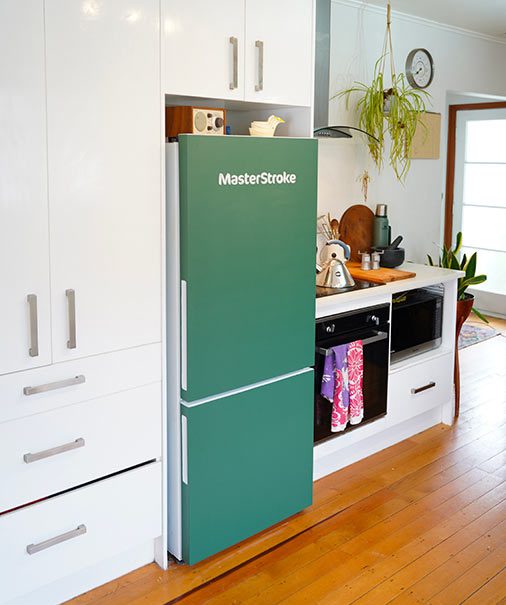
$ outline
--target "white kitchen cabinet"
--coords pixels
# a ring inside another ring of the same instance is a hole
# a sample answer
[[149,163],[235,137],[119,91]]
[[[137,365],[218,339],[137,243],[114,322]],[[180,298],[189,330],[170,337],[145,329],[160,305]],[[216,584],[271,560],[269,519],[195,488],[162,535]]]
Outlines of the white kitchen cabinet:
[[12,603],[20,604],[55,605],[76,595],[70,587],[64,599],[55,598],[56,586],[48,598],[40,598],[39,590],[51,583],[101,562],[106,567],[110,557],[124,552],[158,536],[161,531],[162,518],[159,504],[161,497],[161,464],[154,463],[133,470],[32,505],[0,516],[0,559],[2,563],[0,571],[0,602],[6,605]]
[[133,389],[54,410],[12,422],[0,424],[0,475],[2,479],[2,489],[0,493],[0,511],[5,511],[88,482],[161,457],[161,429],[160,382]]
[[161,142],[159,51],[159,5],[157,0],[109,0],[105,2],[82,2],[63,0],[46,0],[46,38],[49,178],[53,360],[58,361],[127,348],[158,341],[161,337],[161,245],[160,232]]
[[174,94],[225,99],[244,99],[244,0],[222,0],[211,4],[205,0],[163,0],[163,31],[165,39],[165,93]]
[[452,397],[453,375],[453,354],[441,349],[436,351],[435,356],[429,358],[428,360],[416,363],[417,359],[413,357],[414,365],[402,369],[396,372],[391,372],[389,379],[388,406],[388,412],[390,419],[396,422],[404,421],[450,401]]
[[246,0],[245,67],[245,101],[302,106],[309,106],[312,100],[313,52],[313,3],[309,0]]
[[0,280],[1,287],[0,306],[0,374],[26,369],[51,363],[49,274],[46,125],[45,116],[44,29],[43,0],[3,0],[0,4]]
[[[0,506],[0,557],[10,563],[0,571],[0,602],[55,604],[157,558],[164,563],[161,543],[163,434],[161,328],[162,272],[161,168],[163,144],[160,74],[160,0],[108,0],[104,2],[73,0],[1,0],[0,5],[0,275],[0,425],[3,475],[11,486]],[[155,461],[139,470],[131,467]]]
[[162,0],[162,10],[164,45],[164,75],[163,86],[165,94],[300,106],[310,106],[312,100],[313,54],[313,0],[281,0],[275,3],[264,0],[220,0],[211,5],[203,0],[189,2],[182,0]]

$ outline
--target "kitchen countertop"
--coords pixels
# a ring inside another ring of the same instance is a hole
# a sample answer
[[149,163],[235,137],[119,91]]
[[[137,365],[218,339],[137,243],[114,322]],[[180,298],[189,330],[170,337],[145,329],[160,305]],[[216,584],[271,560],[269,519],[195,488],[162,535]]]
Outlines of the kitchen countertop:
[[391,282],[378,287],[341,293],[316,299],[316,318],[347,311],[356,303],[359,308],[366,301],[370,299],[373,305],[377,303],[371,299],[379,299],[377,300],[388,298],[394,293],[446,282],[455,280],[464,275],[463,271],[458,271],[407,262],[396,268],[417,273],[415,277]]

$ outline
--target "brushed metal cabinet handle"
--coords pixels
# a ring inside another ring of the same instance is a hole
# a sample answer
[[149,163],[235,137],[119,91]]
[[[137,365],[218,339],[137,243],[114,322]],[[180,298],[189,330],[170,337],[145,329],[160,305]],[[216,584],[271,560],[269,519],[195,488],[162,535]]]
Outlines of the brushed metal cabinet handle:
[[35,544],[31,544],[27,545],[26,550],[29,555],[32,555],[63,542],[67,541],[79,536],[83,535],[87,533],[87,529],[84,524],[80,524],[76,529],[69,531],[39,543]]
[[24,462],[28,464],[50,457],[66,452],[80,448],[85,446],[85,441],[82,437],[75,440],[75,441],[45,450],[35,453],[30,453],[24,454],[23,458]]
[[69,338],[67,342],[67,348],[72,349],[76,349],[76,319],[75,296],[75,291],[72,289],[67,289],[65,292],[68,302],[68,310],[69,332]]
[[262,91],[264,83],[263,81],[264,75],[264,42],[260,40],[255,40],[255,46],[258,50],[258,79],[257,83],[255,87],[255,91]]
[[23,394],[28,396],[71,386],[84,383],[86,380],[84,375],[77,375],[77,376],[67,379],[50,383],[39,385],[33,387],[29,386],[23,388]]
[[30,336],[29,357],[35,357],[39,355],[38,334],[38,320],[37,297],[35,294],[27,294],[27,300],[29,307]]
[[411,391],[412,394],[417,394],[421,392],[425,391],[436,386],[436,383],[432,381],[427,384],[423,386],[416,388],[412,388]]
[[230,91],[238,88],[238,38],[233,36],[229,37],[229,42],[232,46],[232,79],[229,84]]

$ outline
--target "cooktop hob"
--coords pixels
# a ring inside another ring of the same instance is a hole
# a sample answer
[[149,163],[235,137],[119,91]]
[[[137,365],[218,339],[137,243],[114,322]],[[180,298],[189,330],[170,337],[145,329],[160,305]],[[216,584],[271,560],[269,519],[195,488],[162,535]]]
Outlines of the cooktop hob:
[[355,279],[355,286],[347,288],[339,289],[316,286],[316,298],[336,295],[341,293],[345,293],[357,290],[361,290],[384,285],[384,284],[375,283],[362,280]]

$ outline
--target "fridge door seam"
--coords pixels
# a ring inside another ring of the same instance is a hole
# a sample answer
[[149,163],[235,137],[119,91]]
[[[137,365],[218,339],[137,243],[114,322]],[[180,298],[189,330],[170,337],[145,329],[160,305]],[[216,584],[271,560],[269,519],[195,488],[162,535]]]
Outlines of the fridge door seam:
[[305,373],[314,371],[312,367],[306,367],[306,368],[290,373],[279,376],[242,387],[200,399],[193,402],[187,402],[181,399],[181,405],[187,408],[192,408],[220,399],[232,396],[271,384],[292,378]]

